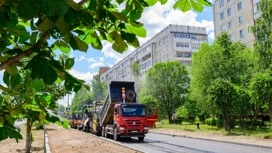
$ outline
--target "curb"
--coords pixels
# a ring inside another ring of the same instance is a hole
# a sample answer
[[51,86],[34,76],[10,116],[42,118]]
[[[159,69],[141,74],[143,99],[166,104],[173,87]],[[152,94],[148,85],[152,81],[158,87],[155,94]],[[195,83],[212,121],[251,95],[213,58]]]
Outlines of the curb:
[[118,141],[112,140],[108,138],[106,138],[99,136],[95,136],[99,138],[107,141],[110,142],[117,144],[121,146],[123,146],[127,148],[129,148],[136,151],[143,153],[147,153],[145,151],[129,146],[128,146]]
[[46,130],[46,126],[44,124],[44,153],[51,153],[50,147],[49,146],[48,135]]
[[[243,145],[247,146],[258,147],[263,148],[272,149],[272,146],[261,145],[253,144],[244,143],[238,142],[233,142],[229,141],[219,140],[204,138],[195,137],[183,135],[174,135],[177,137],[189,138],[203,140],[211,141],[216,142],[228,143],[233,144]],[[173,134],[169,134],[157,132],[148,132],[151,133],[164,135],[173,136]]]

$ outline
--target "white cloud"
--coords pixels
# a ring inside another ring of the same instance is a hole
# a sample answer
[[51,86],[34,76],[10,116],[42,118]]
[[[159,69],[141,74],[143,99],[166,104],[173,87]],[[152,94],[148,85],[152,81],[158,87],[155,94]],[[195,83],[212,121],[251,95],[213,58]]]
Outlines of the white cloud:
[[84,72],[79,72],[73,69],[69,71],[70,74],[79,79],[83,80],[87,82],[91,82],[93,79],[93,75],[96,75],[94,73],[90,72],[82,73]]
[[214,32],[210,32],[209,34],[209,38],[213,40],[215,39],[214,34]]
[[89,67],[90,69],[94,69],[98,67],[105,66],[104,62],[96,62],[92,63]]
[[74,98],[75,93],[70,94],[68,96],[68,94],[64,97],[63,98],[58,100],[58,103],[65,106],[66,107],[67,107],[69,102],[69,106],[71,106],[73,98]]
[[104,62],[104,57],[100,57],[99,60],[99,61]]
[[[147,37],[145,38],[140,38],[139,40],[141,44],[141,45],[145,42],[150,39],[159,32],[170,24],[185,25],[193,26],[206,27],[207,33],[208,34],[210,39],[214,39],[214,36],[210,33],[213,33],[214,25],[213,26],[213,21],[209,21],[205,20],[200,21],[196,21],[197,13],[190,11],[184,13],[179,10],[175,10],[174,11],[173,6],[175,2],[174,0],[169,0],[166,5],[162,5],[159,3],[151,7],[146,9],[143,13],[140,22],[144,23],[144,26],[147,32]],[[113,50],[111,44],[107,42],[103,42],[103,48],[102,52],[103,52],[106,58],[114,58],[116,62],[114,63],[116,63],[122,59],[130,53],[136,49],[132,47],[129,47],[128,51],[127,51],[122,54],[119,53]]]

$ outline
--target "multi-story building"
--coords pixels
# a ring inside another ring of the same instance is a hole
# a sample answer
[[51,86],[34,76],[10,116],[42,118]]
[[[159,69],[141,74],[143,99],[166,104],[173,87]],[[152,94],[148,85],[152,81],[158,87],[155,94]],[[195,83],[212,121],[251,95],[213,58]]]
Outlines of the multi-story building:
[[214,23],[214,27],[215,37],[217,36],[221,33],[225,31],[229,33],[230,39],[233,41],[240,41],[245,44],[249,47],[253,47],[253,45],[255,41],[254,35],[250,32],[250,27],[254,25],[256,20],[260,15],[260,0],[215,0],[213,5]]
[[208,41],[208,37],[206,33],[206,27],[197,27],[177,25],[169,25],[156,35],[119,62],[100,76],[100,79],[106,81],[110,81],[114,80],[119,81],[135,81],[132,71],[130,67],[134,62],[140,65],[140,72],[139,77],[144,77],[147,70],[157,63],[159,62],[163,62],[171,60],[177,60],[184,64],[188,66],[191,61],[191,57],[193,52],[197,51],[201,44]]

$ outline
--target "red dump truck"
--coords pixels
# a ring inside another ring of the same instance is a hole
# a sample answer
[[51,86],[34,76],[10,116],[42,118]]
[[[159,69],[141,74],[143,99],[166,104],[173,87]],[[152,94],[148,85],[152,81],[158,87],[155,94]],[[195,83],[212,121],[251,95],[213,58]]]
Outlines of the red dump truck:
[[136,103],[136,94],[134,88],[134,82],[113,81],[109,83],[108,88],[109,93],[101,109],[96,109],[96,105],[94,102],[94,108],[92,114],[92,120],[90,123],[90,130],[94,132],[98,135],[102,135],[104,137],[108,137],[109,135],[113,135],[114,140],[119,140],[120,138],[131,137],[137,137],[139,141],[143,141],[145,136],[148,132],[149,128],[153,127],[158,118],[158,112],[157,108],[148,108],[143,104]]

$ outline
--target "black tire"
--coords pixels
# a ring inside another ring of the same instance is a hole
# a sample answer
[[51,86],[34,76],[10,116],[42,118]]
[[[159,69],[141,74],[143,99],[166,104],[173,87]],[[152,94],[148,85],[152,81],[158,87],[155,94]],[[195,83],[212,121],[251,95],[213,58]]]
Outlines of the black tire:
[[143,141],[144,139],[144,137],[138,137],[139,142],[140,141]]
[[102,127],[102,137],[105,137],[105,127]]
[[119,137],[117,129],[118,128],[114,128],[113,137],[115,141],[119,141]]

